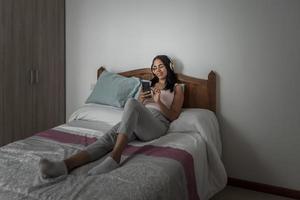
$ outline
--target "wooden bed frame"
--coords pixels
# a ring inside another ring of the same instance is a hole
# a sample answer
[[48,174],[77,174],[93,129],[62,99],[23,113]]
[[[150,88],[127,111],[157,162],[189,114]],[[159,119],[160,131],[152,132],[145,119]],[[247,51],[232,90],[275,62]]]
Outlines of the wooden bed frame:
[[[199,108],[208,109],[216,113],[216,74],[212,71],[208,74],[208,79],[200,79],[189,76],[184,75],[180,73],[177,73],[178,83],[185,83],[184,99],[184,103],[183,108]],[[121,75],[128,77],[134,76],[142,79],[146,79],[150,80],[153,76],[152,72],[151,72],[150,68],[142,68],[140,69],[132,70],[119,73]],[[97,72],[97,80],[100,75],[105,69],[104,67],[100,67]]]

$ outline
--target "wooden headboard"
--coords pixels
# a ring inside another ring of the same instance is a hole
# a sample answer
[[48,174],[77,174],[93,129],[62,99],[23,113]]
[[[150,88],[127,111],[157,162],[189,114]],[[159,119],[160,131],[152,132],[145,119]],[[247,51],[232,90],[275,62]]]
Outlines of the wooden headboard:
[[[184,99],[184,103],[183,108],[201,108],[208,109],[216,113],[216,74],[212,71],[208,74],[208,79],[200,79],[193,77],[177,73],[178,81],[180,83],[185,83]],[[121,75],[128,77],[134,76],[142,79],[146,79],[150,80],[153,76],[152,72],[151,72],[150,68],[143,68],[141,69],[132,70],[119,73]],[[100,67],[97,72],[97,80],[100,75],[105,69],[104,67]]]

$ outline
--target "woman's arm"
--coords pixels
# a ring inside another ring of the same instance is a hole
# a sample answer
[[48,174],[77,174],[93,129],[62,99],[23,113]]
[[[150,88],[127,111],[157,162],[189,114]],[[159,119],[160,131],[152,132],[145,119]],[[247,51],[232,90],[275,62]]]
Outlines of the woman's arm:
[[171,106],[169,110],[159,99],[159,97],[157,102],[160,107],[161,110],[166,117],[171,121],[173,121],[178,118],[179,114],[180,115],[183,104],[184,98],[184,94],[181,86],[179,85],[178,84],[175,88],[174,98]]

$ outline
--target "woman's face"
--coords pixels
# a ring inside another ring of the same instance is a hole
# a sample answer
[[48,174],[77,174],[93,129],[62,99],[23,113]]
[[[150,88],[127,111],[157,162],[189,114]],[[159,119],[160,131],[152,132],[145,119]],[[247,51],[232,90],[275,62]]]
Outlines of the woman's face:
[[156,61],[155,59],[152,67],[152,72],[160,79],[165,79],[167,75],[167,69],[166,67],[160,59],[156,59]]

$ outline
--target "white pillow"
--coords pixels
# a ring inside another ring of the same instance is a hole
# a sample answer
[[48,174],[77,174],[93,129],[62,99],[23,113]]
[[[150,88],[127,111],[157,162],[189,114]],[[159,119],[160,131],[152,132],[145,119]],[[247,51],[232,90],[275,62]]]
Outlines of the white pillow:
[[114,125],[121,121],[121,119],[123,112],[123,108],[119,108],[111,106],[106,105],[89,103],[81,107],[77,110],[69,117],[68,121],[77,120],[97,121],[102,121],[107,123],[113,126]]

